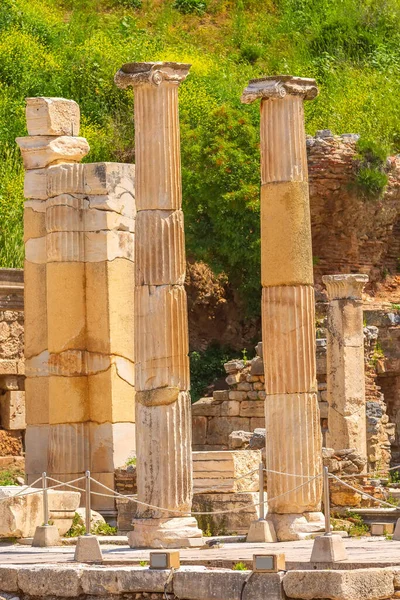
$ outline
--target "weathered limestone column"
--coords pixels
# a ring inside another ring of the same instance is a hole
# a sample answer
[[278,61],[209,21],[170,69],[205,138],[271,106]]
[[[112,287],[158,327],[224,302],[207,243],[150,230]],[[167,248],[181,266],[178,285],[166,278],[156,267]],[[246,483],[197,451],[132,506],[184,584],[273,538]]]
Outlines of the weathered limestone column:
[[364,274],[324,275],[323,280],[326,286],[329,300],[327,335],[327,380],[328,402],[328,421],[327,446],[336,450],[348,448],[354,448],[365,458],[367,454],[366,433],[365,378],[364,347],[362,294],[364,286],[368,281],[368,276]]
[[317,479],[295,491],[289,491],[322,472],[321,449],[322,445],[316,382],[314,297],[308,180],[303,101],[315,97],[318,91],[314,80],[287,76],[276,76],[251,81],[242,96],[242,102],[249,103],[261,97],[261,220],[262,318],[266,399],[265,405],[266,425],[269,511],[279,540],[298,539],[322,527],[322,515],[319,511],[322,491],[322,479]]
[[165,512],[138,505],[137,519],[133,522],[134,528],[129,537],[131,547],[182,547],[202,544],[202,533],[190,513],[192,497],[191,416],[189,386],[187,299],[184,287],[185,271],[185,253],[183,215],[181,208],[181,180],[178,93],[179,83],[186,78],[191,65],[172,63],[132,63],[123,65],[114,78],[120,88],[134,86],[135,104],[136,199],[137,204],[136,271],[135,356],[136,368],[137,483],[139,500],[169,510]]
[[[122,466],[135,449],[134,402],[134,227],[135,223],[134,170],[132,165],[104,163],[82,165],[77,163],[90,150],[86,140],[75,136],[79,133],[79,106],[73,101],[54,98],[32,98],[27,100],[27,121],[29,137],[17,139],[25,165],[25,292],[26,312],[25,333],[27,426],[26,437],[26,467],[28,483],[36,479],[43,471],[63,481],[75,478],[89,469],[97,480],[114,488],[114,468]],[[105,511],[114,509],[114,499],[93,496],[93,507]]]

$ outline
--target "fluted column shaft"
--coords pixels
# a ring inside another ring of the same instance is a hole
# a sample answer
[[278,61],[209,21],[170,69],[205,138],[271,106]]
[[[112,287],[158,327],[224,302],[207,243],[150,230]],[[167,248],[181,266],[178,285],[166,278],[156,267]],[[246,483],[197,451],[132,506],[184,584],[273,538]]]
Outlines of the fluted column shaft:
[[[135,340],[136,384],[137,488],[139,501],[167,509],[166,513],[139,504],[133,532],[129,538],[131,546],[185,546],[184,538],[201,536],[196,523],[190,516],[192,493],[191,428],[187,303],[184,286],[185,272],[185,254],[183,214],[181,210],[181,176],[178,101],[178,85],[188,74],[189,66],[172,63],[134,63],[123,66],[116,76],[116,83],[121,87],[134,85],[135,101],[135,135],[137,219],[136,226],[136,285]],[[183,529],[173,523],[176,517],[185,517]],[[174,541],[165,532],[165,528],[174,528]]]
[[327,333],[327,372],[328,418],[327,446],[336,450],[341,450],[347,448],[354,448],[365,458],[367,453],[366,432],[365,378],[363,319],[362,292],[364,286],[368,279],[368,275],[358,274],[330,275],[322,277],[327,289],[329,299]]
[[261,97],[261,241],[262,321],[266,399],[265,403],[268,481],[268,513],[295,513],[314,512],[320,510],[321,480],[317,479],[295,491],[289,491],[322,472],[321,437],[316,381],[314,296],[307,162],[304,123],[303,99],[315,97],[317,90],[314,81],[287,76],[251,81],[241,100],[247,103]]

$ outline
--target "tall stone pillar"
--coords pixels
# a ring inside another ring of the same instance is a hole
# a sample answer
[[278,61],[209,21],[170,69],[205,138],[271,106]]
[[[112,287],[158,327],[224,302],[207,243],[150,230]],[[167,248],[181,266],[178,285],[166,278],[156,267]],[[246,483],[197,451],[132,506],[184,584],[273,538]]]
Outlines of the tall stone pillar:
[[276,76],[251,81],[242,96],[242,102],[248,103],[261,98],[261,222],[262,328],[266,399],[265,403],[267,452],[269,512],[279,540],[299,539],[322,527],[322,516],[319,512],[322,490],[322,479],[317,479],[294,491],[290,491],[322,472],[321,436],[316,379],[314,292],[307,163],[303,101],[315,97],[318,91],[314,80],[287,76]]
[[[133,314],[134,282],[134,227],[135,223],[134,172],[132,165],[106,163],[77,164],[90,151],[87,141],[79,136],[79,106],[73,101],[55,98],[29,98],[26,110],[29,137],[18,138],[26,170],[24,227],[25,243],[25,306],[26,408],[27,416],[26,445],[26,471],[29,484],[44,471],[62,481],[74,479],[89,469],[97,480],[113,488],[115,468],[123,465],[135,449],[134,400]],[[93,495],[93,507],[103,511],[114,510],[114,499]]]
[[327,335],[327,380],[328,402],[328,421],[327,446],[336,450],[354,448],[363,458],[367,455],[366,436],[365,374],[362,294],[363,289],[368,280],[368,276],[363,274],[324,275],[323,280],[326,286],[329,300]]
[[187,302],[184,286],[185,272],[185,252],[183,214],[181,208],[181,178],[178,103],[178,86],[187,76],[190,65],[173,63],[132,63],[123,65],[115,78],[116,84],[122,88],[133,85],[135,97],[135,134],[137,219],[136,232],[136,303],[135,322],[137,477],[138,500],[168,510],[162,511],[139,505],[133,531],[128,538],[131,547],[182,547],[202,544],[202,534],[190,513],[192,497],[191,418],[189,387],[188,335]]

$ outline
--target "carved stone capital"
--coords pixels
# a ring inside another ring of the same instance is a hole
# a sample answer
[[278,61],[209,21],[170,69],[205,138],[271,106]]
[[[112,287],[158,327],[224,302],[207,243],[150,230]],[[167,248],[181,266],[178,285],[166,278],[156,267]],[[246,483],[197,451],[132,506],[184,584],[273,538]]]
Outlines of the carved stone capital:
[[278,99],[283,98],[287,95],[301,96],[305,100],[310,100],[315,98],[319,92],[315,79],[295,77],[290,75],[280,75],[250,80],[249,84],[245,89],[241,97],[241,102],[248,104],[258,99],[266,99],[273,98]]
[[135,86],[149,83],[158,86],[164,82],[169,82],[178,84],[185,80],[192,65],[184,63],[164,62],[142,62],[138,63],[125,63],[116,74],[114,78],[115,84],[120,88],[124,89],[130,86]]
[[329,300],[344,299],[362,299],[362,292],[365,285],[369,279],[367,274],[336,274],[334,275],[326,275],[322,277],[323,283],[325,284],[327,291]]

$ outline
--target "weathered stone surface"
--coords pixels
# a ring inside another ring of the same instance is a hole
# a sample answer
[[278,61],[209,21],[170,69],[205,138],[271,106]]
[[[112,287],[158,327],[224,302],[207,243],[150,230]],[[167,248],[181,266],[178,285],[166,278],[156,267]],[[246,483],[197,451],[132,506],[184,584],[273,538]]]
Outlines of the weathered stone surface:
[[306,600],[321,598],[335,600],[361,600],[390,598],[394,592],[393,581],[393,572],[389,570],[370,568],[372,569],[358,569],[342,571],[338,570],[322,571],[288,571],[283,580],[283,587],[286,594],[289,598],[299,598]]
[[242,596],[242,600],[266,599],[271,600],[285,600],[282,581],[285,574],[281,573],[253,573],[250,579],[244,588]]
[[11,430],[22,430],[26,428],[25,411],[25,392],[21,391],[8,391],[0,397],[0,415],[1,425],[4,429]]
[[54,136],[41,136],[21,137],[15,139],[20,148],[25,169],[29,170],[34,169],[41,169],[58,162],[79,162],[89,152],[90,148],[86,139],[78,137],[62,136],[55,137]]
[[[258,492],[225,493],[217,493],[194,493],[193,500],[192,510],[199,512],[210,512],[218,513],[218,511],[235,511],[222,514],[204,515],[196,515],[199,525],[203,531],[209,531],[213,535],[240,534],[247,535],[251,523],[259,518],[259,496]],[[264,497],[266,501],[266,493]]]
[[20,569],[18,575],[18,588],[25,594],[38,597],[53,596],[74,597],[79,596],[82,591],[80,582],[81,570],[76,568],[55,566],[40,566],[27,569]]
[[222,404],[220,400],[216,400],[212,397],[205,397],[192,404],[192,416],[221,416],[221,404]]
[[270,518],[275,528],[276,534],[279,541],[292,541],[306,539],[310,534],[314,533],[323,532],[325,525],[323,513],[285,514],[279,514],[273,513],[268,515],[268,520]]
[[75,550],[74,559],[77,562],[86,562],[88,563],[93,562],[101,562],[103,558],[100,546],[99,541],[96,536],[92,535],[86,535],[78,537],[78,538]]
[[26,99],[26,117],[28,134],[31,136],[75,136],[79,135],[80,121],[80,112],[79,105],[72,100],[60,98],[32,97]]
[[346,560],[348,557],[347,552],[342,537],[339,535],[331,534],[333,535],[321,536],[315,538],[311,555],[310,562],[328,563]]
[[196,519],[190,516],[179,516],[181,517],[159,518],[149,518],[145,519],[135,518],[133,522],[134,528],[128,535],[128,539],[129,545],[133,548],[174,548],[199,547],[203,545],[202,536],[202,532],[198,527]]
[[54,546],[61,545],[61,540],[60,535],[58,529],[55,525],[41,525],[36,528],[32,543],[32,547],[49,547]]
[[242,417],[232,417],[228,420],[224,417],[216,417],[210,421],[207,431],[207,444],[211,445],[214,444],[222,444],[228,447],[229,435],[232,431],[239,430],[250,431],[250,419],[246,417]]
[[249,447],[249,442],[252,436],[252,432],[240,431],[234,431],[229,435],[228,440],[229,448],[233,450],[241,449]]
[[[313,269],[311,243],[311,228],[309,202],[308,185],[307,181],[291,181],[289,182],[275,182],[262,185],[261,190],[261,235],[263,242],[261,254],[262,274],[262,286],[299,285],[313,285]],[[285,243],[280,243],[284,237]]]
[[272,521],[268,520],[258,520],[252,522],[249,529],[246,539],[246,543],[272,543],[277,541],[275,529]]
[[[258,491],[258,467],[261,460],[261,452],[258,450],[242,450],[238,451],[208,452],[193,452],[193,484],[195,493],[207,493],[208,491],[232,493],[233,492]],[[256,471],[247,477],[242,477],[250,471]]]
[[189,388],[188,338],[186,294],[183,286],[169,286],[145,286],[137,287],[136,300],[136,316],[135,341],[137,369],[136,374],[136,388],[140,391],[171,386],[178,387],[181,391]]
[[211,571],[197,572],[194,574],[191,572],[179,571],[174,574],[173,583],[173,587],[174,595],[178,598],[188,600],[219,600],[241,600],[241,595],[245,580],[249,573],[237,571],[229,571],[220,569],[216,569]]
[[0,589],[5,592],[18,592],[18,573],[21,567],[10,565],[5,566],[7,567],[0,567]]

